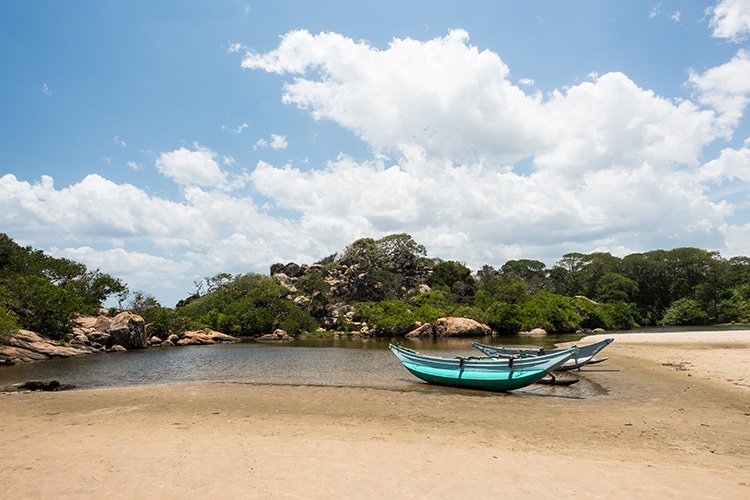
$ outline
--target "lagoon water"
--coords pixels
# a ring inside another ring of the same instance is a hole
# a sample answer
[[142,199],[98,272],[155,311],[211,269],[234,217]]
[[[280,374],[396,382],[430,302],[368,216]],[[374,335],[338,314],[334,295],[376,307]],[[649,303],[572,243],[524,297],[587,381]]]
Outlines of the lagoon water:
[[[227,381],[257,384],[310,385],[383,388],[399,390],[412,388],[417,380],[406,371],[388,349],[389,339],[352,339],[347,337],[338,339],[303,339],[281,344],[267,344],[251,342],[232,344],[162,348],[116,353],[100,353],[71,358],[49,360],[26,365],[0,368],[0,387],[31,380],[55,380],[81,388],[214,381]],[[403,344],[415,349],[446,356],[479,354],[470,346],[472,339],[406,340],[398,339]],[[491,343],[498,345],[525,344],[551,346],[557,338],[532,338],[509,337],[506,342],[494,337]],[[578,337],[568,336],[563,340],[574,340]],[[485,343],[489,339],[474,339]]]
[[[329,386],[372,388],[399,390],[433,390],[407,372],[388,349],[389,342],[393,341],[421,351],[443,356],[466,356],[479,354],[471,346],[472,340],[497,345],[520,345],[552,347],[556,342],[577,341],[582,335],[569,335],[526,337],[515,336],[471,339],[448,338],[424,340],[355,338],[300,339],[285,343],[269,344],[250,342],[218,345],[159,348],[117,353],[102,353],[0,368],[0,388],[16,383],[32,380],[57,380],[64,384],[73,384],[77,389],[140,385],[224,381],[253,384]],[[582,382],[576,385],[579,393],[602,393],[599,389],[587,386],[585,373],[576,372],[575,377],[583,375]],[[630,332],[689,330],[658,328]]]

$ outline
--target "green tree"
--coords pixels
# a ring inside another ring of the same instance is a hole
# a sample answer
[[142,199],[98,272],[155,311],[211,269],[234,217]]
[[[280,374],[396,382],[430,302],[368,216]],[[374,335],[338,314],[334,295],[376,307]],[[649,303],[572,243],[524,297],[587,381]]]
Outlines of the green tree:
[[705,311],[700,308],[700,304],[696,300],[688,298],[683,298],[677,300],[668,308],[660,322],[660,324],[669,326],[674,325],[701,325],[708,323],[709,315]]

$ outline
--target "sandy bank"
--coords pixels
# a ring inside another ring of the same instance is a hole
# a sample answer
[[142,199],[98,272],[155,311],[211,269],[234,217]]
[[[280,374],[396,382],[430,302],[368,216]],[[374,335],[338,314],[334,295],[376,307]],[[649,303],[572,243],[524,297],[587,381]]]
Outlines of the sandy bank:
[[[690,377],[695,376],[722,386],[728,386],[745,390],[750,398],[750,330],[739,331],[708,331],[598,335],[586,337],[579,342],[581,345],[598,341],[608,337],[615,337],[615,344],[623,355],[649,360],[685,373]],[[611,352],[607,350],[601,354]]]
[[[0,394],[4,433],[0,445],[1,497],[222,498],[334,498],[347,497],[452,498],[471,495],[481,498],[620,498],[638,496],[653,498],[748,498],[750,492],[750,400],[743,388],[689,371],[678,370],[642,354],[646,348],[619,340],[605,351],[611,360],[579,372],[586,383],[602,388],[600,394],[576,399],[561,386],[541,395],[495,394],[437,388],[411,392],[364,389],[212,383],[88,390],[53,393]],[[672,353],[692,352],[697,344],[676,343]],[[736,348],[715,348],[722,353]]]

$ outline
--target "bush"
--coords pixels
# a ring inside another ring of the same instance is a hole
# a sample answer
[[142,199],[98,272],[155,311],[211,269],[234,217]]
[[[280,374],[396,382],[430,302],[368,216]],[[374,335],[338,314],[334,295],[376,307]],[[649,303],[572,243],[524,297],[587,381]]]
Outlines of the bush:
[[531,296],[520,307],[521,329],[528,330],[538,327],[544,328],[547,332],[572,332],[579,328],[583,317],[574,305],[573,298],[567,297],[544,291],[539,291]]
[[707,323],[709,319],[708,313],[701,309],[699,303],[693,299],[685,298],[674,301],[666,311],[660,322],[661,325],[669,326],[684,325],[702,325]]
[[400,336],[405,334],[414,324],[417,320],[417,316],[410,309],[408,304],[400,300],[396,299],[367,304],[362,304],[358,307],[357,314],[359,318],[365,321],[368,325],[377,335]]
[[517,304],[510,304],[503,302],[496,302],[490,306],[487,312],[487,324],[495,331],[506,334],[516,333],[521,330],[520,309]]

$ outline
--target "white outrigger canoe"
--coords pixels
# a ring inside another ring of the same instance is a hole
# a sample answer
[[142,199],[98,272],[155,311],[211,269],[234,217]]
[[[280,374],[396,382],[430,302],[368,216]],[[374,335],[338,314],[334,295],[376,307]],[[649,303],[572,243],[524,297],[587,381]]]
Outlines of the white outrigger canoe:
[[[576,369],[588,364],[594,364],[602,362],[609,358],[594,358],[594,356],[612,342],[614,338],[609,338],[599,342],[578,348],[576,354],[555,369],[562,371]],[[565,349],[555,349],[547,350],[540,348],[498,347],[475,342],[471,345],[488,356],[504,358],[505,357],[536,357],[565,351]]]

